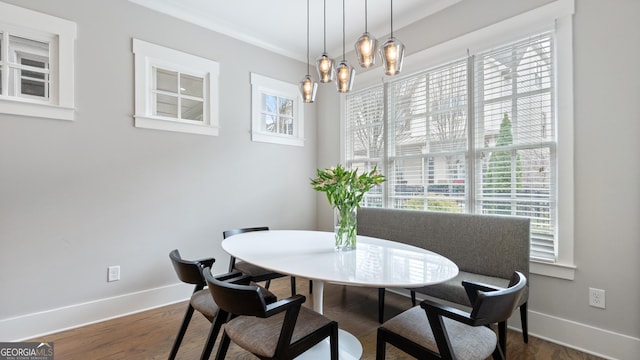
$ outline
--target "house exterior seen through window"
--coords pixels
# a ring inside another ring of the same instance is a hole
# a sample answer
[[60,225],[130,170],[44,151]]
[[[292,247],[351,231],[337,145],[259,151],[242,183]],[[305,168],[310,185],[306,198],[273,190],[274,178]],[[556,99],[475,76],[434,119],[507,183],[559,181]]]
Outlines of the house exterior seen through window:
[[74,65],[76,29],[75,23],[48,15],[0,2],[0,105],[0,113],[68,120],[74,120]]
[[252,72],[251,76],[252,94],[252,140],[256,141],[298,146],[304,146],[304,113],[297,85],[266,77]]

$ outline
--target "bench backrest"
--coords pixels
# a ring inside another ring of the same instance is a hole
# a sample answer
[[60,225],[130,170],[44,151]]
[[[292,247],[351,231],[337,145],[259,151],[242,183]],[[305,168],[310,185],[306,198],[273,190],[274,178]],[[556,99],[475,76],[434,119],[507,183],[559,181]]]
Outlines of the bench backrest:
[[374,208],[359,208],[357,216],[358,234],[400,242],[423,248],[440,254],[450,259],[463,271],[509,279],[514,271],[521,271],[528,279],[529,275],[530,233],[530,222],[529,218],[486,215],[446,213],[424,211]]

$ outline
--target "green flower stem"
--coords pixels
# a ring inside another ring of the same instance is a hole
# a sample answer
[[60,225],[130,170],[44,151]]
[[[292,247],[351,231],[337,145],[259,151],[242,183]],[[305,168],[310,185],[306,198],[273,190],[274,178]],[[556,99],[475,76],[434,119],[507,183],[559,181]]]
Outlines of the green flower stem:
[[356,207],[348,208],[350,207],[344,207],[342,208],[337,208],[338,214],[338,224],[335,236],[335,243],[336,249],[341,250],[343,249],[348,250],[356,249],[357,229],[357,224]]

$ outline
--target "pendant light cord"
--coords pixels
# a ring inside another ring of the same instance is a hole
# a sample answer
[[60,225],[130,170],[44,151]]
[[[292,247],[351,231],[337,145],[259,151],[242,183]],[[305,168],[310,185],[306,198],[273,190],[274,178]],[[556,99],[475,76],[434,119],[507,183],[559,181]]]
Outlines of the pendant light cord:
[[343,2],[343,60],[346,60],[345,49],[345,0],[341,1]]
[[390,38],[393,38],[393,0],[391,0],[390,3],[391,3],[390,18],[391,18],[390,21],[391,29]]
[[365,0],[365,33],[368,32],[368,0]]
[[310,68],[309,61],[310,63],[309,56],[309,19],[310,15],[309,10],[309,0],[307,0],[307,44],[307,75],[308,77],[310,72]]
[[324,5],[323,10],[324,14],[323,25],[324,30],[323,31],[324,37],[323,41],[324,43],[323,48],[323,52],[326,53],[326,0],[324,0]]

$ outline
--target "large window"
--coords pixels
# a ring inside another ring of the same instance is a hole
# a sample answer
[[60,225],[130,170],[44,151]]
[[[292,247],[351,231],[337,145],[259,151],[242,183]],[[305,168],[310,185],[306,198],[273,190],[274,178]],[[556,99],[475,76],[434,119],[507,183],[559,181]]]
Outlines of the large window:
[[73,76],[74,62],[74,44],[76,33],[76,24],[65,20],[0,2],[0,106],[0,113],[73,120],[74,102]]
[[[344,161],[347,166],[367,171],[376,166],[388,177],[381,192],[367,194],[363,206],[527,217],[531,219],[531,257],[535,260],[572,267],[572,250],[566,258],[560,259],[559,226],[559,169],[558,142],[566,140],[563,146],[573,147],[571,135],[559,141],[559,128],[571,129],[572,115],[568,110],[558,111],[559,92],[564,100],[572,101],[566,90],[558,91],[558,76],[566,82],[566,59],[557,57],[558,47],[567,46],[567,35],[556,26],[538,27],[535,32],[497,44],[493,41],[488,49],[469,51],[466,56],[440,63],[430,58],[431,67],[403,77],[390,79],[386,82],[347,95],[344,102],[345,148]],[[572,204],[564,204],[567,215],[566,242],[572,245]],[[566,179],[572,180],[572,172],[567,172]],[[572,273],[557,276],[572,278]],[[566,194],[566,199],[572,200],[572,195]],[[573,107],[568,101],[564,107]]]

